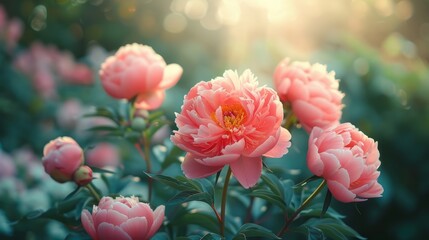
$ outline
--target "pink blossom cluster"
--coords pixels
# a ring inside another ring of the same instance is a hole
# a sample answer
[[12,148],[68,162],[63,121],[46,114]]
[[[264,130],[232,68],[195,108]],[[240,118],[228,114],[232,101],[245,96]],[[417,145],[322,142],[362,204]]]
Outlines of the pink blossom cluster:
[[[249,69],[240,74],[236,71],[228,70],[222,75],[211,80],[198,82],[184,97],[180,113],[176,113],[175,123],[177,127],[170,139],[178,147],[187,152],[181,165],[184,174],[189,178],[204,178],[220,172],[227,166],[229,171],[244,188],[251,188],[257,184],[263,171],[263,157],[282,158],[290,149],[292,136],[285,116],[294,117],[310,135],[308,141],[307,166],[314,175],[323,178],[335,199],[344,202],[354,202],[382,196],[383,188],[378,182],[380,161],[377,142],[367,136],[350,123],[341,123],[343,94],[339,89],[339,84],[333,71],[327,72],[327,66],[305,62],[291,62],[287,58],[279,64],[274,72],[274,83],[277,91],[267,86],[260,86],[254,75]],[[134,104],[130,115],[134,118],[144,118],[149,111],[160,107],[165,97],[165,90],[175,85],[182,74],[182,68],[176,64],[167,65],[162,57],[149,46],[138,44],[131,44],[120,48],[115,55],[106,59],[99,72],[102,85],[107,94],[118,99],[125,99]],[[162,224],[164,217],[164,206],[159,206],[153,211],[148,204],[142,203],[135,197],[103,197],[97,206],[93,206],[93,211],[83,210],[81,220],[84,228],[93,239],[148,239],[156,233]],[[68,137],[62,137],[49,142],[44,149],[43,164],[46,172],[57,182],[73,181],[80,185],[85,185],[93,179],[91,169],[84,164],[98,167],[118,165],[117,150],[108,144],[100,144],[88,152],[85,157],[82,149],[75,140]],[[64,105],[72,110],[60,113],[60,117],[67,125],[67,112],[77,112],[77,104]]]
[[23,30],[23,26],[22,21],[16,18],[8,19],[8,17],[6,12],[4,8],[0,4],[0,42],[4,42],[6,47],[9,51],[13,50],[17,44],[17,43],[21,37]]
[[85,64],[76,62],[71,53],[61,51],[52,46],[46,46],[41,43],[36,42],[31,45],[29,49],[17,55],[14,61],[15,67],[31,79],[34,87],[43,97],[49,99],[57,96],[57,86],[62,83],[82,85],[88,85],[93,83],[93,78],[91,69],[87,66]]
[[350,123],[339,124],[343,109],[342,99],[345,95],[339,91],[339,84],[334,72],[327,72],[327,66],[316,63],[312,65],[307,62],[291,62],[288,58],[279,63],[274,74],[274,82],[281,100],[291,106],[290,110],[310,135],[308,143],[307,164],[311,172],[317,176],[324,178],[332,195],[339,201],[346,202],[362,201],[368,198],[382,197],[383,188],[377,181],[380,174],[378,170],[380,163],[377,142],[367,136]]
[[85,154],[83,150],[77,142],[72,137],[58,137],[45,145],[42,159],[45,172],[49,174],[55,181],[62,183],[72,181],[81,186],[83,186],[91,182],[93,177],[92,169],[89,167],[106,168],[116,168],[120,163],[119,153],[115,145],[107,143],[99,143],[96,145]]

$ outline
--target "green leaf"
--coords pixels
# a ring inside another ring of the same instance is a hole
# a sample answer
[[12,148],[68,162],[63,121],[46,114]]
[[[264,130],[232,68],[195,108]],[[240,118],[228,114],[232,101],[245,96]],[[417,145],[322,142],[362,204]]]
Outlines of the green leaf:
[[104,126],[96,126],[85,129],[88,131],[95,131],[93,132],[100,131],[105,131],[111,133],[119,134],[120,130],[121,129],[115,126],[111,126],[108,125]]
[[326,239],[325,234],[324,236],[323,231],[317,228],[310,226],[308,226],[307,229],[308,231],[307,240],[322,240]]
[[320,179],[320,178],[321,177],[314,175],[310,177],[295,185],[295,188],[303,187],[304,186],[308,183],[315,180]]
[[273,193],[283,198],[284,194],[284,187],[278,178],[273,174],[263,174],[261,177],[264,183],[271,189]]
[[193,235],[184,237],[179,237],[175,239],[177,240],[217,240],[224,239],[219,235],[211,233],[208,233],[203,236],[202,237],[197,235]]
[[208,203],[209,205],[213,204],[213,198],[210,194],[206,192],[188,191],[182,191],[176,195],[171,199],[168,202],[168,204],[174,204],[187,202],[192,201],[200,201]]
[[329,188],[326,193],[325,199],[324,201],[323,208],[321,213],[321,217],[325,214],[329,207],[332,199],[332,194],[329,190]]
[[171,165],[175,163],[180,163],[179,158],[180,157],[183,155],[183,151],[181,149],[174,145],[171,149],[170,151],[163,161],[161,165],[161,168],[164,169],[168,168]]
[[266,189],[254,189],[249,195],[263,199],[270,203],[271,203],[279,207],[284,211],[287,211],[287,207],[284,202],[283,199]]
[[196,179],[196,180],[201,186],[202,191],[208,193],[213,199],[215,191],[214,186],[211,181],[207,180],[209,179],[201,178],[203,179]]
[[170,223],[174,226],[181,227],[185,227],[189,225],[196,225],[201,227],[211,232],[218,232],[219,230],[219,225],[218,221],[215,217],[204,212],[193,211],[185,214],[177,218],[173,221]]
[[96,116],[109,118],[110,119],[119,125],[120,119],[119,115],[114,109],[107,107],[97,107],[95,111],[95,112],[83,115],[83,117],[92,117]]
[[64,200],[68,200],[69,199],[77,193],[82,189],[80,186],[77,186],[75,190],[74,190],[65,197]]
[[150,112],[150,113],[148,117],[148,120],[151,122],[156,120],[164,116],[164,112],[161,110],[157,111]]
[[288,179],[284,180],[281,181],[284,190],[284,194],[283,198],[286,205],[286,206],[290,206],[291,203],[294,196],[294,183],[292,180]]
[[258,237],[266,239],[280,239],[279,237],[275,235],[272,231],[262,226],[255,224],[251,223],[247,223],[242,226],[232,240],[236,240],[247,239],[247,237]]
[[195,191],[200,192],[202,191],[202,187],[194,180],[189,179],[183,176],[178,176],[175,178],[164,175],[148,174],[147,172],[146,174],[153,179],[171,187],[177,190],[184,191]]
[[[312,207],[304,210],[302,212],[301,210],[300,216],[302,217],[313,218],[319,218],[322,214],[323,207],[321,203],[318,203],[310,206]],[[333,209],[332,208],[328,208],[324,215],[325,218],[330,218],[337,219],[341,220],[342,219],[346,217]]]
[[298,228],[306,227],[307,231],[314,228],[319,229],[323,232],[324,236],[328,237],[329,239],[338,240],[346,240],[350,238],[355,238],[363,240],[366,239],[350,227],[343,222],[343,221],[339,219],[327,218],[311,218],[304,223]]
[[150,122],[149,126],[148,127],[145,131],[146,136],[149,138],[150,138],[160,129],[165,125],[167,125],[169,122],[166,120],[158,120],[154,122]]

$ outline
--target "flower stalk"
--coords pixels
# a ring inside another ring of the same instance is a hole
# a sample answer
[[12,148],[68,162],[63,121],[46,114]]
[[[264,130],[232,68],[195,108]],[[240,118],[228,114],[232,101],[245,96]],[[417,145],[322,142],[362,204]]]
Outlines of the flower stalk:
[[91,194],[97,201],[98,202],[99,202],[101,198],[100,196],[95,189],[95,186],[94,188],[93,183],[89,183],[86,185],[85,186]]
[[[146,171],[149,175],[150,174],[152,173],[150,155],[150,140],[147,136],[147,135],[143,133],[143,145],[144,151],[142,148],[140,143],[135,143],[135,147],[144,160],[146,164]],[[152,198],[152,179],[150,178],[148,178],[148,202],[150,202]]]
[[228,187],[232,172],[230,167],[229,167],[226,175],[222,193],[221,212],[220,232],[220,233],[223,238],[225,235],[225,224],[226,204]]
[[291,223],[292,223],[302,210],[304,210],[309,203],[319,194],[326,184],[326,180],[324,178],[321,183],[319,185],[314,191],[301,205],[293,214],[289,219],[288,217],[284,225],[277,235],[278,236],[280,237],[284,235]]

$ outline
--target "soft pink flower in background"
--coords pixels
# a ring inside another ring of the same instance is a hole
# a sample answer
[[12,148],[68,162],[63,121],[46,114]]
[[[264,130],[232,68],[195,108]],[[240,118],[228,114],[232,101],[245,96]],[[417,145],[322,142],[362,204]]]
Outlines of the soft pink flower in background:
[[23,32],[23,26],[22,21],[16,18],[14,18],[9,21],[6,31],[6,43],[8,48],[11,49],[15,48],[17,46],[16,45],[21,37]]
[[91,214],[88,210],[84,209],[81,215],[81,220],[84,228],[93,240],[112,239],[118,240],[127,239],[135,240],[140,239],[144,240],[149,239],[154,235],[163,223],[165,207],[162,205],[157,207],[154,211],[150,208],[149,204],[140,202],[137,197],[118,197],[114,199],[110,197],[103,197],[100,201],[98,206],[94,206]]
[[175,85],[178,81],[182,74],[182,67],[176,64],[171,64],[167,65],[162,57],[155,52],[151,47],[144,45],[134,43],[123,46],[117,51],[115,55],[110,57],[102,64],[100,72],[101,82],[106,92],[114,98],[121,99],[131,99],[136,96],[135,105],[138,108],[150,110],[160,107],[165,97],[165,90]]
[[16,47],[17,43],[21,37],[23,32],[23,26],[22,21],[16,18],[8,19],[7,13],[5,12],[4,8],[0,4],[0,41],[4,41],[8,50],[12,50]]
[[46,98],[51,98],[56,95],[56,89],[59,84],[64,84],[87,85],[93,83],[92,69],[81,63],[77,63],[71,53],[64,51],[59,51],[56,47],[48,45],[43,45],[42,43],[34,42],[27,51],[23,51],[16,56],[14,60],[14,66],[32,80],[35,88],[40,94]]
[[57,85],[53,76],[51,72],[45,69],[39,69],[34,73],[33,78],[33,84],[37,92],[46,99],[52,99],[58,96],[56,85]]
[[74,98],[73,99],[69,99],[63,102],[61,107],[57,110],[56,117],[58,123],[60,127],[70,129],[72,129],[76,127],[79,120],[82,116],[83,112],[83,107],[79,100]]
[[43,156],[42,160],[45,171],[55,180],[62,183],[62,182],[71,181],[73,180],[73,176],[76,170],[82,165],[84,160],[83,151],[77,142],[73,139],[69,137],[60,137],[51,141],[45,145],[43,152]]
[[291,134],[280,125],[283,119],[283,108],[275,91],[267,87],[259,87],[255,77],[250,70],[246,70],[240,77],[237,72],[229,70],[224,75],[208,82],[201,82],[194,86],[185,97],[181,113],[176,115],[176,122],[178,129],[171,138],[176,145],[187,152],[182,168],[186,176],[190,178],[197,178],[206,177],[220,171],[225,165],[229,165],[234,175],[244,188],[249,188],[256,184],[261,174],[262,168],[262,156],[279,158],[286,154],[290,145]]
[[[87,130],[94,127],[98,127],[102,126],[109,127],[117,127],[116,123],[112,120],[108,118],[99,116],[90,116],[92,117],[86,116],[88,117],[80,117],[78,120],[77,125],[75,129],[75,132],[81,137],[87,137],[95,135],[100,136],[105,135],[109,132],[107,131],[98,131],[92,132]],[[96,108],[93,106],[87,106],[82,108],[81,116],[82,116],[96,112]]]
[[85,65],[81,63],[76,63],[71,53],[67,52],[59,52],[55,55],[57,60],[55,65],[59,75],[63,78],[65,82],[78,85],[88,85],[93,83],[92,70]]
[[16,169],[15,164],[13,161],[12,157],[6,153],[0,151],[0,179],[12,177],[15,175]]
[[381,173],[377,170],[381,164],[379,159],[380,155],[377,146],[377,142],[367,136],[350,123],[343,123],[343,124],[324,130],[320,128],[316,127],[312,130],[308,143],[309,147],[307,157],[307,164],[311,172],[316,175],[326,179],[329,190],[336,199],[343,202],[352,202],[363,201],[369,198],[381,197],[383,190],[382,186],[376,181]]
[[0,33],[5,29],[7,18],[7,13],[5,11],[3,6],[1,4],[0,6]]
[[120,163],[120,157],[118,148],[114,145],[109,143],[107,143],[101,142],[103,143],[98,143],[95,147],[91,149],[86,152],[85,164],[86,164],[93,167],[102,168],[112,168],[110,167],[116,168]]
[[312,65],[307,62],[292,62],[288,59],[285,59],[276,67],[274,75],[274,81],[276,89],[282,102],[290,103],[294,114],[307,132],[311,132],[311,129],[316,126],[321,128],[325,128],[334,125],[338,125],[342,114],[342,110],[343,106],[342,101],[344,94],[339,91],[339,81],[335,79],[335,75],[334,71],[328,72],[326,66],[317,63]]

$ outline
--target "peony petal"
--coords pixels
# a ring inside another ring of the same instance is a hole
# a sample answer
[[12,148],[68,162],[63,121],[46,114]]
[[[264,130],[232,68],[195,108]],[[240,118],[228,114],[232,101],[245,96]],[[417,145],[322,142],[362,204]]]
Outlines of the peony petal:
[[309,145],[307,155],[307,165],[310,171],[314,174],[318,176],[322,176],[324,169],[324,165],[322,161],[318,152],[318,149],[316,145],[310,143],[311,137],[309,140]]
[[[299,100],[297,100],[292,103],[292,108],[295,115],[298,119],[307,132],[310,132],[311,130],[315,125],[315,120],[319,120],[323,117],[323,113],[321,110],[305,101]],[[320,127],[324,128],[326,126],[319,126],[321,125],[317,126]]]
[[355,201],[355,199],[356,195],[349,190],[345,186],[340,183],[336,181],[329,181],[328,179],[327,183],[328,187],[334,198],[338,200],[339,201],[347,203],[347,202],[351,202]]
[[336,171],[337,172],[332,173],[329,179],[326,180],[333,180],[340,183],[344,186],[346,187],[350,187],[350,179],[349,174],[346,169],[342,168],[341,168]]
[[245,156],[247,157],[260,157],[264,154],[270,151],[275,145],[278,141],[278,140],[279,131],[276,135],[277,136],[270,136],[262,143],[258,146],[250,153]]
[[138,204],[133,207],[129,209],[128,215],[132,218],[143,216],[145,216],[148,226],[151,226],[154,220],[153,212],[149,205],[150,204],[139,202]]
[[260,157],[245,157],[243,156],[236,161],[230,164],[230,165],[232,172],[236,178],[240,183],[246,189],[255,185],[259,179],[261,175],[262,169],[262,158]]
[[340,162],[335,154],[330,153],[326,152],[322,152],[321,154],[320,152],[320,158],[323,163],[324,167],[323,166],[323,171],[322,175],[324,178],[331,179],[336,172],[341,168],[341,166]]
[[203,158],[197,162],[204,163],[205,166],[216,167],[222,167],[235,161],[240,158],[240,154],[227,154],[225,155],[221,155],[213,157],[211,157]]
[[239,140],[239,141],[232,144],[228,145],[222,150],[222,154],[241,154],[245,147],[245,140],[243,139]]
[[163,205],[159,205],[155,210],[153,214],[154,214],[154,221],[152,225],[151,227],[150,225],[150,229],[147,236],[145,237],[149,238],[153,236],[158,230],[162,224],[164,219],[165,206]]
[[96,239],[96,232],[94,226],[94,224],[91,213],[88,210],[84,209],[81,214],[81,221],[83,226],[86,231],[91,237],[92,239]]
[[98,239],[107,240],[132,240],[132,238],[123,230],[119,227],[105,222],[102,222],[99,226],[98,224],[97,233]]
[[286,129],[284,128],[280,128],[279,131],[281,131],[280,134],[280,136],[276,145],[270,150],[264,154],[263,155],[263,156],[273,158],[279,158],[281,157],[288,152],[288,149],[291,145],[291,141],[290,143],[291,136],[290,132]]
[[187,178],[201,178],[209,176],[219,171],[224,167],[222,166],[210,166],[204,165],[195,160],[195,155],[190,153],[187,153],[184,161],[182,164],[182,169]]
[[162,104],[165,97],[165,93],[163,90],[160,90],[156,91],[144,93],[137,95],[137,97],[135,101],[134,106],[139,109],[151,110],[159,108]]
[[377,182],[375,182],[375,184],[369,189],[362,193],[360,193],[359,192],[358,197],[363,198],[372,198],[381,197],[384,190],[382,186],[382,185]]
[[127,216],[129,219],[130,217],[128,214],[128,213],[130,209],[130,207],[129,207],[123,203],[121,202],[113,202],[109,207],[109,209],[112,209]]
[[170,64],[165,67],[162,81],[158,87],[160,89],[167,89],[173,87],[179,80],[183,72],[183,68],[180,65],[176,64]]
[[131,219],[130,219],[120,225],[120,228],[130,236],[132,240],[143,239],[148,239],[147,234],[149,230],[148,221],[147,223],[146,217],[136,217]]
[[148,68],[147,77],[146,81],[144,81],[145,85],[146,85],[144,90],[140,92],[146,92],[153,91],[157,89],[162,90],[157,86],[162,83],[163,78],[163,74],[164,70],[165,67],[163,63],[155,63]]

